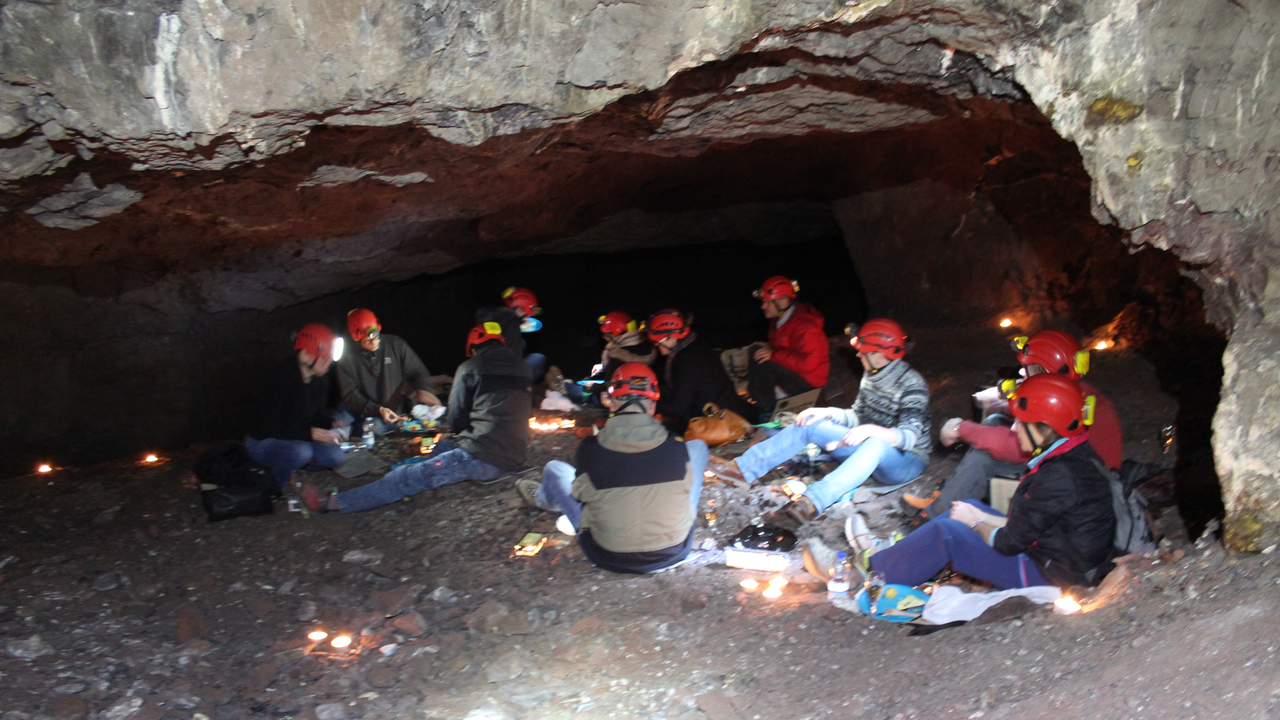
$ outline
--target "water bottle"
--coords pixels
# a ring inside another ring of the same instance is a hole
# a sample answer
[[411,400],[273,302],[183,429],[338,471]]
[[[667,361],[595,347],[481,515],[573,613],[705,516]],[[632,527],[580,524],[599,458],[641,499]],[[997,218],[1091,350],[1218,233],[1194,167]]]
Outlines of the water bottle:
[[831,576],[827,583],[828,595],[829,600],[846,597],[850,588],[850,569],[845,552],[838,552],[832,569]]
[[375,420],[371,417],[365,417],[363,424],[363,441],[366,449],[373,449],[375,442]]

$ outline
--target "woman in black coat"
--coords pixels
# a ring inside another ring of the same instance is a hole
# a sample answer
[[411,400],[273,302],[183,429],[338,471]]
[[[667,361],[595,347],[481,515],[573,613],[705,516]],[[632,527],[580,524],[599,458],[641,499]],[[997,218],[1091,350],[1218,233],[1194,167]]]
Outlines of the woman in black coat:
[[750,421],[755,419],[758,413],[751,404],[738,395],[716,351],[691,328],[692,318],[679,310],[667,309],[654,314],[646,324],[646,332],[662,357],[657,369],[663,391],[657,405],[657,413],[662,416],[664,425],[673,433],[680,434],[684,433],[691,418],[703,415],[703,406],[712,402],[722,409],[732,410]]

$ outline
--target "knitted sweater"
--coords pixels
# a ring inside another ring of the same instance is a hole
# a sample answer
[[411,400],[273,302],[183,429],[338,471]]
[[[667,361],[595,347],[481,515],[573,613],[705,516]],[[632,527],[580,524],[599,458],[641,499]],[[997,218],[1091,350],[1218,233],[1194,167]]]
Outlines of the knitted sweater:
[[900,437],[895,447],[916,456],[927,465],[931,448],[929,396],[928,386],[920,374],[901,358],[891,362],[877,373],[865,372],[861,380],[859,392],[851,409],[844,411],[843,418],[837,417],[836,422],[852,428],[864,423],[898,430]]

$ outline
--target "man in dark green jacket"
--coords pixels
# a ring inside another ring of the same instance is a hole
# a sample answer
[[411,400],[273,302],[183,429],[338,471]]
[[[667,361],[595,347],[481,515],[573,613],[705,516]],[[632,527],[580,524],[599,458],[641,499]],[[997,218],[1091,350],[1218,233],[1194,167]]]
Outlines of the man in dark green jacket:
[[384,333],[374,313],[368,309],[358,308],[348,313],[348,329],[355,346],[337,365],[342,407],[348,415],[340,419],[352,425],[352,435],[358,435],[365,417],[374,418],[376,435],[381,435],[393,429],[411,404],[441,405],[430,379],[430,374],[418,355],[399,337]]

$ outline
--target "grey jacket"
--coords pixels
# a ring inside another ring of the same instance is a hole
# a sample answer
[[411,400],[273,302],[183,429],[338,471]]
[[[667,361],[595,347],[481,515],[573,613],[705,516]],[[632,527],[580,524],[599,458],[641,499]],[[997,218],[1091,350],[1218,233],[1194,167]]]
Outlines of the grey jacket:
[[447,421],[454,433],[457,446],[482,461],[505,470],[517,469],[523,464],[528,443],[532,398],[532,384],[528,365],[501,345],[494,343],[478,349],[475,354],[458,367],[449,399]]
[[351,412],[366,416],[378,416],[380,406],[398,412],[402,411],[405,398],[413,391],[422,390],[437,393],[430,381],[430,374],[421,360],[403,339],[393,335],[382,334],[380,348],[374,352],[366,351],[357,344],[338,364],[338,378],[342,402]]

